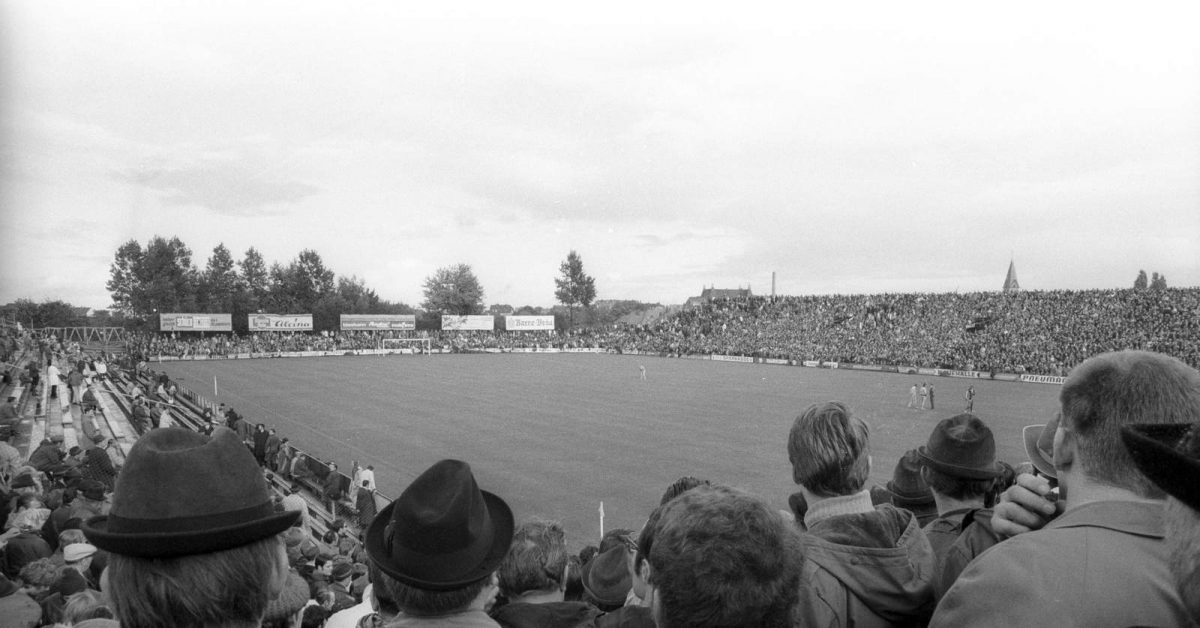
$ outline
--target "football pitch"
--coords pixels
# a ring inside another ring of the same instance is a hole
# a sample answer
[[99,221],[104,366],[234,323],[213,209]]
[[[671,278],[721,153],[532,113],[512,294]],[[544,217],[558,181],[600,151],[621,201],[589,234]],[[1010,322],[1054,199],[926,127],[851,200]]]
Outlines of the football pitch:
[[[811,402],[843,400],[871,426],[872,483],[886,483],[902,453],[924,443],[936,422],[964,410],[963,393],[970,382],[976,389],[975,412],[995,431],[998,457],[1013,464],[1025,459],[1020,428],[1045,421],[1055,412],[1059,386],[935,377],[937,410],[908,409],[909,386],[921,378],[897,374],[635,356],[578,354],[459,354],[423,356],[376,356],[181,362],[151,365],[195,391],[235,408],[253,423],[263,422],[315,457],[336,462],[347,473],[352,459],[375,466],[379,491],[394,498],[425,468],[443,457],[469,461],[481,488],[501,495],[512,507],[518,522],[536,517],[562,520],[573,546],[580,547],[599,535],[599,504],[604,502],[605,528],[640,526],[670,483],[685,474],[746,488],[784,509],[793,486],[785,444],[793,418]],[[647,381],[640,381],[639,364],[647,368]],[[213,397],[213,378],[217,379],[219,396]]]

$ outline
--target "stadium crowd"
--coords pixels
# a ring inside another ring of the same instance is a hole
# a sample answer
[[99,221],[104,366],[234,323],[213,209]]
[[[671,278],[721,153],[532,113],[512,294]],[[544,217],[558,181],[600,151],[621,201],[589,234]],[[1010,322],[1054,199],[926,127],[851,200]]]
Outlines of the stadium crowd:
[[[311,524],[314,506],[300,494],[305,476],[283,440],[225,407],[205,416],[201,430],[149,425],[134,444],[113,483],[83,472],[59,439],[49,438],[23,457],[13,430],[5,430],[0,454],[0,626],[479,626],[531,627],[820,626],[1196,626],[1200,613],[1200,372],[1172,357],[1142,350],[1093,355],[1070,373],[1052,423],[1026,427],[1023,443],[1028,458],[1012,467],[995,458],[996,444],[986,418],[963,412],[944,417],[895,464],[893,478],[883,486],[866,487],[872,462],[870,428],[849,405],[836,401],[811,404],[780,434],[797,488],[780,512],[767,499],[712,478],[683,477],[669,487],[640,530],[612,529],[577,552],[568,551],[568,531],[553,520],[521,519],[464,461],[443,460],[430,467],[381,510],[356,503],[355,517],[336,520],[322,531]],[[263,468],[293,479],[290,492],[272,493]],[[366,489],[374,482],[368,468],[355,470],[355,483]],[[340,501],[342,485],[317,496]]]
[[383,348],[386,338],[407,337],[428,338],[434,348],[455,352],[550,348],[588,348],[668,354],[718,354],[862,364],[921,367],[1063,376],[1088,356],[1105,351],[1140,349],[1171,354],[1194,366],[1200,365],[1200,289],[1169,289],[1161,290],[1111,290],[996,293],[891,294],[843,296],[718,298],[644,325],[617,325],[610,329],[582,329],[558,332],[461,331],[277,333],[191,335],[143,333],[129,335],[129,354],[146,361],[159,356],[213,356],[290,351],[335,351]]

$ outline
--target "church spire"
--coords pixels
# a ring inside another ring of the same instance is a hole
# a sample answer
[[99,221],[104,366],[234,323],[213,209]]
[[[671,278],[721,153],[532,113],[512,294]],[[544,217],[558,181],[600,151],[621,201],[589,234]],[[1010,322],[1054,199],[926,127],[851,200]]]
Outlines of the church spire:
[[1003,285],[1002,291],[1006,293],[1020,291],[1020,286],[1017,277],[1015,267],[1015,261],[1010,258],[1010,263],[1005,281]]

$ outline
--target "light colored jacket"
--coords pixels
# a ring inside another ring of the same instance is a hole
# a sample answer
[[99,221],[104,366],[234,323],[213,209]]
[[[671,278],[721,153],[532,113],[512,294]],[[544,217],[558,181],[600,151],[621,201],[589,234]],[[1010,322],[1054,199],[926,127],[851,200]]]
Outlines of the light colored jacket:
[[1092,628],[1142,626],[1194,626],[1176,592],[1168,564],[1168,548],[1164,542],[1163,507],[1160,501],[1094,501],[1068,510],[1041,530],[1022,534],[995,545],[969,564],[938,605],[931,627],[1042,626]]

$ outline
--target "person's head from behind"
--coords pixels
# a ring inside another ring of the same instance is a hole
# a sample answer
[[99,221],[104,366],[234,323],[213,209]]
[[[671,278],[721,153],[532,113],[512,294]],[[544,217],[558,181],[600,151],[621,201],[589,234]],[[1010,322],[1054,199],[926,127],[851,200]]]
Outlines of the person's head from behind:
[[1000,473],[1000,468],[995,459],[995,446],[992,431],[982,420],[972,414],[964,413],[940,421],[935,427],[925,445],[919,448],[918,454],[922,462],[922,477],[932,490],[942,498],[960,502],[968,502],[981,505],[994,486],[996,478]]
[[513,541],[514,524],[511,509],[496,495],[479,489],[469,465],[462,461],[442,460],[425,471],[405,489],[399,498],[382,509],[367,529],[365,543],[368,555],[379,572],[376,587],[386,587],[387,595],[402,613],[412,616],[439,616],[470,610],[482,610],[496,593],[496,571]]
[[798,599],[802,561],[799,532],[762,499],[740,490],[721,486],[696,487],[658,509],[646,526],[653,528],[653,541],[648,553],[655,620],[659,628],[673,628],[679,626],[791,626],[791,609]]
[[863,421],[854,416],[846,405],[837,401],[810,405],[795,420],[789,433],[788,452],[793,471],[793,480],[815,496],[828,497],[851,495],[863,490],[870,471],[869,428]]
[[499,585],[502,593],[512,602],[528,594],[561,594],[564,588],[564,578],[569,557],[563,527],[557,522],[536,520],[521,524],[516,530],[506,555],[498,570]]
[[1122,443],[1120,433],[1123,426],[1148,423],[1173,424],[1192,423],[1200,414],[1200,372],[1169,356],[1142,351],[1123,351],[1098,355],[1087,360],[1073,370],[1060,392],[1061,420],[1053,443],[1053,458],[1060,482],[1069,499],[1069,478],[1073,472],[1095,483],[1127,490],[1145,498],[1161,498],[1164,494],[1140,472]]
[[110,552],[106,580],[119,585],[106,590],[121,626],[257,626],[271,600],[282,590],[287,576],[287,559],[281,534],[300,514],[292,511],[277,512],[256,461],[234,432],[219,427],[211,437],[177,427],[150,431],[135,443],[117,480],[110,514],[88,520],[83,531],[93,545]]
[[683,476],[670,485],[664,492],[660,500],[660,505],[667,503],[684,492],[698,486],[706,486],[711,484],[708,480],[704,480],[691,476]]

